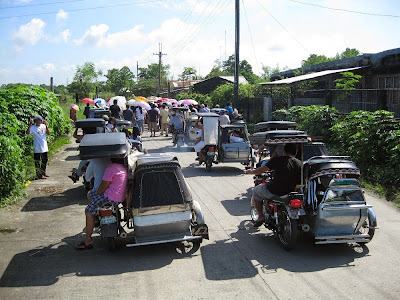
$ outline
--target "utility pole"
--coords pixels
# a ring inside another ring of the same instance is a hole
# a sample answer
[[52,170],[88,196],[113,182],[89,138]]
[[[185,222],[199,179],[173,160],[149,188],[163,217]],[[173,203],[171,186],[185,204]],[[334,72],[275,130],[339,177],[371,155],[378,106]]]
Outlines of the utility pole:
[[240,29],[240,17],[239,19],[240,13],[239,0],[235,0],[235,63],[234,84],[234,107],[238,107],[239,97],[239,49]]
[[158,55],[159,57],[159,66],[158,83],[158,95],[160,95],[161,89],[161,73],[162,57],[163,55],[167,55],[168,54],[163,54],[162,51],[162,43],[159,43],[159,52],[158,54],[154,53],[152,54],[154,55]]
[[138,71],[139,67],[138,60],[137,62],[137,77],[136,75],[137,79],[136,81],[138,84],[138,79],[139,69]]

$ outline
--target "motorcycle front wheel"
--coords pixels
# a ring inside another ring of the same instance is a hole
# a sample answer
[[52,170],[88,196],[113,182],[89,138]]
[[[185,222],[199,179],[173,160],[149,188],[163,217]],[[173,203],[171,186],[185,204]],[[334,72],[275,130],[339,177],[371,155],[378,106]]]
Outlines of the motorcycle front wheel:
[[276,233],[277,236],[281,245],[285,250],[289,250],[293,249],[296,245],[298,235],[297,220],[293,219],[290,218],[286,210],[284,210],[279,214],[279,218],[278,227]]

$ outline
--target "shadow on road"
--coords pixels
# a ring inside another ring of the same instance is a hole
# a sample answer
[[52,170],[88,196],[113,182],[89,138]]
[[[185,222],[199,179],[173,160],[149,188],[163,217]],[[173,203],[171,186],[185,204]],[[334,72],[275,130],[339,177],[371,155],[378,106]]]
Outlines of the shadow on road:
[[78,145],[74,147],[69,147],[64,149],[64,151],[78,151]]
[[69,156],[68,156],[64,159],[67,161],[76,161],[74,160],[79,161],[81,160],[79,156],[80,155],[71,155]]
[[250,202],[252,190],[253,187],[249,187],[246,192],[241,194],[241,195],[234,198],[235,199],[222,200],[221,203],[224,207],[231,215],[236,216],[243,216],[250,215]]
[[[313,272],[333,268],[352,267],[355,260],[368,256],[369,252],[368,247],[364,245],[352,244],[342,244],[314,245],[312,239],[304,235],[301,235],[296,248],[289,252],[282,249],[271,231],[264,228],[259,230],[253,227],[251,221],[243,221],[238,228],[237,232],[231,234],[232,240],[220,240],[213,244],[206,245],[201,248],[203,263],[207,279],[212,280],[224,280],[254,277],[259,271],[265,274],[274,273],[279,269],[283,269],[292,272]],[[251,262],[257,262],[255,267]]]
[[199,252],[193,254],[181,253],[181,244],[168,244],[154,245],[130,248],[121,247],[117,252],[107,252],[105,241],[95,236],[94,249],[83,251],[76,251],[73,246],[83,239],[83,235],[79,234],[74,236],[68,237],[58,244],[53,244],[16,254],[10,262],[0,280],[0,287],[48,286],[57,283],[60,277],[73,275],[85,277],[111,275],[159,269],[170,264],[175,259],[179,259],[199,255]]
[[45,187],[39,188],[45,192],[50,192],[54,191],[53,193],[47,196],[43,196],[31,198],[25,205],[22,209],[22,211],[43,211],[54,210],[62,207],[69,206],[77,204],[82,205],[87,205],[87,193],[85,189],[81,183],[76,183],[77,187],[65,190],[57,191],[57,187]]

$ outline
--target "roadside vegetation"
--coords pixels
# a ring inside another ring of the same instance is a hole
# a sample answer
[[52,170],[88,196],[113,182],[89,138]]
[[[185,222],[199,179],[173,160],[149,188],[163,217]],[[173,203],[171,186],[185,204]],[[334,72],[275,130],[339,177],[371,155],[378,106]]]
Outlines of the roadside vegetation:
[[274,115],[277,120],[287,120],[297,122],[299,129],[305,131],[312,136],[319,136],[326,143],[331,154],[340,155],[349,155],[361,170],[363,185],[379,193],[400,207],[400,175],[399,171],[400,159],[400,122],[394,118],[393,113],[385,111],[377,111],[373,112],[361,111],[355,111],[347,115],[340,114],[336,109],[325,106],[294,106],[287,110],[283,109],[275,111]]
[[47,138],[51,154],[62,144],[67,142],[65,135],[70,132],[71,127],[69,117],[65,116],[55,95],[51,92],[40,87],[23,85],[14,85],[7,89],[0,89],[0,201],[0,206],[4,206],[20,199],[24,192],[24,187],[27,181],[34,177],[33,151],[33,141],[31,136],[25,134],[29,124],[29,120],[36,115],[41,115],[48,121],[48,125],[51,133]]

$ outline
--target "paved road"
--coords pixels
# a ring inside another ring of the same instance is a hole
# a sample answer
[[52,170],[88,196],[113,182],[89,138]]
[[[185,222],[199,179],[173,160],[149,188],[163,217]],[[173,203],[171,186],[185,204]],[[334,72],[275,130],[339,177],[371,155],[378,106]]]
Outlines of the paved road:
[[362,247],[356,244],[314,246],[310,240],[299,241],[297,248],[290,252],[283,251],[267,229],[255,230],[249,222],[249,196],[252,184],[252,177],[243,175],[241,164],[223,164],[213,167],[211,174],[194,162],[194,153],[188,148],[180,152],[171,147],[171,140],[164,137],[151,138],[145,135],[144,140],[145,147],[151,152],[167,152],[176,154],[181,162],[184,174],[192,190],[193,197],[201,203],[210,231],[210,240],[204,242],[197,252],[187,255],[181,254],[174,244],[149,246],[137,248],[122,248],[116,253],[109,253],[99,235],[95,236],[95,249],[83,252],[74,251],[73,246],[82,239],[84,224],[85,191],[80,183],[73,184],[67,176],[78,160],[75,144],[67,145],[49,165],[50,179],[33,182],[27,189],[29,196],[18,204],[0,210],[0,299],[60,299],[105,297],[109,298],[170,299],[347,299],[363,298],[372,299],[398,299],[400,292],[398,281],[400,277],[398,246],[400,242],[400,213],[388,203],[367,193],[368,202],[372,204],[377,215],[379,227],[372,242]]

